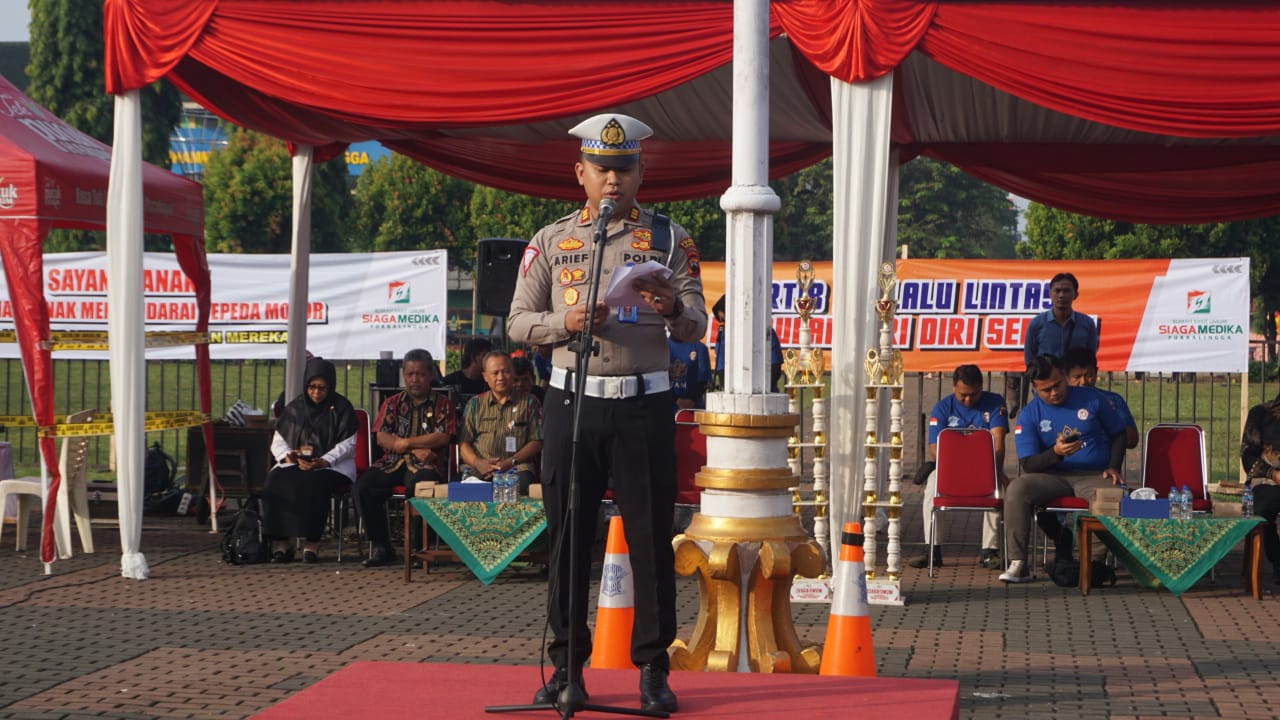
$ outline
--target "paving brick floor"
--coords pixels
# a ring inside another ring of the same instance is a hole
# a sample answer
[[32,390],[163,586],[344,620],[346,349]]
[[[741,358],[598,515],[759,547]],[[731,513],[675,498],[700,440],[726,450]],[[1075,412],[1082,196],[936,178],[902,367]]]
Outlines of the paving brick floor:
[[[0,718],[60,719],[85,718],[244,718],[298,692],[354,660],[526,664],[539,662],[546,576],[537,568],[512,568],[487,587],[460,566],[443,566],[405,586],[397,568],[364,569],[354,562],[335,564],[331,546],[322,565],[228,567],[221,564],[214,537],[187,519],[147,518],[142,547],[153,573],[146,582],[120,579],[118,541],[108,523],[94,528],[99,553],[56,562],[53,575],[44,575],[34,552],[14,553],[10,527],[0,554]],[[881,675],[957,679],[963,718],[1280,718],[1280,648],[1275,641],[1280,615],[1273,579],[1266,573],[1267,595],[1258,603],[1243,592],[1239,577],[1240,551],[1226,557],[1213,583],[1207,578],[1179,599],[1164,591],[1139,589],[1122,571],[1118,586],[1096,590],[1087,597],[1044,581],[1009,587],[976,563],[980,516],[965,514],[951,522],[943,566],[933,580],[924,571],[906,570],[903,607],[871,607],[878,671]],[[792,613],[802,644],[823,642],[827,606],[796,605]],[[918,488],[906,490],[903,557],[921,553]],[[697,614],[697,581],[679,580],[680,637],[689,640]]]

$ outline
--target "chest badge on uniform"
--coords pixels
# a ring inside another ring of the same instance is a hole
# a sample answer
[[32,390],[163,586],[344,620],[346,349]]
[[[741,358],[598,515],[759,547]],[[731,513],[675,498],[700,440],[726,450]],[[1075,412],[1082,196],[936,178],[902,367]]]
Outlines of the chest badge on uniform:
[[1079,420],[1084,421],[1089,420],[1089,413],[1088,409],[1084,408],[1080,408],[1077,412],[1077,416]]
[[642,251],[649,251],[652,247],[652,234],[650,229],[637,229],[633,231],[633,237],[635,238],[631,244],[631,248]]
[[585,270],[581,268],[563,268],[559,275],[559,284],[565,287],[585,281]]
[[696,362],[698,358],[697,350],[691,350],[689,353],[689,360],[692,362]]
[[1045,433],[1052,432],[1052,421],[1047,419],[1042,419],[1039,423],[1039,431]]
[[576,305],[579,299],[579,292],[576,288],[570,287],[564,291],[563,299],[566,306],[572,306]]
[[571,237],[560,241],[557,245],[558,249],[565,251],[570,251],[580,249],[584,247],[584,243],[576,238]]

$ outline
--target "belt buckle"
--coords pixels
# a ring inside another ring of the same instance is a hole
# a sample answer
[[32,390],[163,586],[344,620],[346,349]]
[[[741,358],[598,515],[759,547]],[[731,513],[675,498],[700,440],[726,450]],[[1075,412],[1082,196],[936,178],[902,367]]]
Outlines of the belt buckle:
[[609,376],[604,378],[602,397],[609,399],[617,399],[625,397],[625,382],[626,378],[620,377]]

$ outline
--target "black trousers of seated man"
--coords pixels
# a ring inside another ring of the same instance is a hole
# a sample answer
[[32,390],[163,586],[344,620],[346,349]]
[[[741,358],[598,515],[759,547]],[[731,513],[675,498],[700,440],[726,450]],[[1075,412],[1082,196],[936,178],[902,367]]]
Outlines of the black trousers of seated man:
[[[404,485],[407,497],[414,497],[417,483],[440,483],[445,481],[439,472],[431,468],[425,468],[409,474],[406,466],[402,465],[395,470],[388,471],[375,467],[369,469],[357,479],[354,488],[354,495],[357,511],[363,521],[366,540],[388,547],[390,538],[386,515],[386,504],[392,494],[395,486]],[[421,523],[412,523],[413,535],[410,539],[411,547],[421,547]]]
[[[623,523],[633,575],[634,603],[631,660],[637,667],[648,663],[665,670],[670,666],[667,651],[676,634],[674,551],[671,542],[677,484],[675,470],[673,397],[669,391],[625,399],[585,398],[582,409],[576,478],[580,504],[574,516],[578,543],[570,552],[567,526],[574,407],[571,394],[554,387],[548,389],[544,415],[542,482],[549,537],[553,548],[548,589],[549,620],[554,637],[547,651],[556,668],[567,667],[570,621],[574,628],[574,664],[580,667],[590,656],[592,635],[587,623],[591,562],[599,508],[605,491],[611,487]],[[569,597],[573,596],[574,618],[569,617]],[[570,578],[571,555],[576,572]]]

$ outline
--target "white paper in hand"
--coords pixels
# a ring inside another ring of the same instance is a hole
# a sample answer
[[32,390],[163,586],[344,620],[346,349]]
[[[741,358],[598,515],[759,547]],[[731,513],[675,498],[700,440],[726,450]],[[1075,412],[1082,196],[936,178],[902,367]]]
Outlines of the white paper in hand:
[[673,270],[653,259],[641,264],[614,268],[603,302],[612,307],[625,306],[638,306],[646,304],[640,293],[634,290],[632,286],[635,280],[655,275],[665,280],[670,278]]

